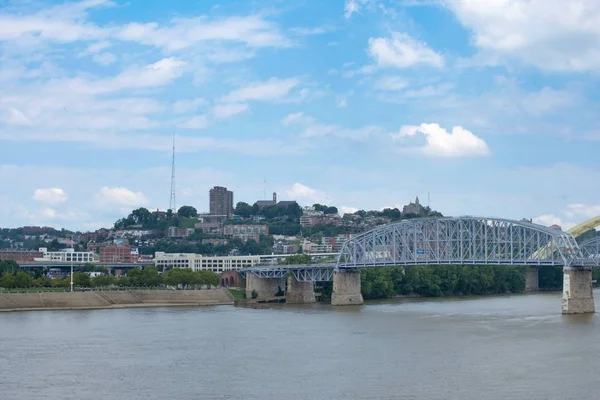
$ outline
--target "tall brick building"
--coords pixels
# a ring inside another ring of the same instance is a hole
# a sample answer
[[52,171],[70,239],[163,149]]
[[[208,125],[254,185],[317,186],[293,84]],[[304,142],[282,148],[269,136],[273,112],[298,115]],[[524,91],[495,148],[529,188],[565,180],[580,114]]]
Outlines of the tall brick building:
[[233,214],[233,192],[224,187],[216,186],[209,190],[209,210],[210,214],[215,215],[225,215],[230,218]]

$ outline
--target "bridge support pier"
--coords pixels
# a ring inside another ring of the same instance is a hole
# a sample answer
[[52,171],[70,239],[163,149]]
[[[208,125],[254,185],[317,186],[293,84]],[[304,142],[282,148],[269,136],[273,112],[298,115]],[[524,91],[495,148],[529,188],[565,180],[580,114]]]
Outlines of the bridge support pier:
[[595,313],[595,308],[592,285],[592,269],[589,267],[564,267],[562,307],[562,314],[572,314]]
[[289,275],[287,282],[286,303],[291,304],[298,304],[315,303],[316,301],[313,282],[301,282],[296,279],[293,275]]
[[525,290],[528,291],[537,291],[539,288],[539,266],[531,266],[527,268],[526,279],[526,286]]
[[257,298],[255,299],[266,299],[275,297],[276,293],[281,289],[283,289],[283,283],[282,279],[278,278],[261,278],[256,275],[252,273],[248,273],[246,277],[246,299],[252,299],[252,292],[256,290]]
[[344,269],[333,273],[333,291],[331,301],[331,305],[335,306],[348,305],[360,305],[364,303],[363,297],[361,291],[360,269]]

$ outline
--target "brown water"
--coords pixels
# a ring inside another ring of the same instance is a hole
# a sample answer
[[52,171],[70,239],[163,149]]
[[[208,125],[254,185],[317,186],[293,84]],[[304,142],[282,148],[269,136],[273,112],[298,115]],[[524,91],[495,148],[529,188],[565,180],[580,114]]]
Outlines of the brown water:
[[564,317],[560,313],[560,293],[486,298],[390,302],[336,309],[326,305],[284,306],[263,310],[230,307],[127,309],[116,310],[0,313],[0,400],[59,399],[121,400],[254,399],[341,399],[538,399],[600,399],[600,315]]

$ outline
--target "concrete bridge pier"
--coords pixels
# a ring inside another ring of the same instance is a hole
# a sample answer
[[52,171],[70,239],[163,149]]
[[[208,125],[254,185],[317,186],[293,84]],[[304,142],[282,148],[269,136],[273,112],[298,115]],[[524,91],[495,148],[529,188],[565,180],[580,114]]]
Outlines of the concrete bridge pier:
[[572,314],[595,313],[595,309],[592,285],[592,271],[591,267],[564,267],[562,307],[562,314]]
[[287,280],[286,303],[291,304],[298,304],[315,303],[316,301],[313,282],[301,282],[296,279],[291,273]]
[[273,298],[280,289],[284,290],[284,281],[280,278],[261,278],[253,273],[248,273],[246,279],[246,299],[252,299],[252,292],[256,291],[258,300],[262,299],[266,299]]
[[361,291],[360,269],[343,269],[333,273],[333,291],[331,301],[331,305],[335,306],[348,305],[360,305],[364,303],[363,297]]
[[537,291],[539,288],[539,266],[529,266],[527,270],[526,277],[526,286],[525,290],[528,291]]

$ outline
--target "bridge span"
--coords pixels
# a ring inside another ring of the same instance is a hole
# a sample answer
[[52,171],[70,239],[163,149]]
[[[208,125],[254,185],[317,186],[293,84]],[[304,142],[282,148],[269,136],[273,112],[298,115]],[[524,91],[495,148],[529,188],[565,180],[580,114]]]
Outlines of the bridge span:
[[287,279],[287,301],[294,303],[315,302],[313,283],[321,281],[333,281],[332,305],[350,305],[363,303],[360,284],[360,269],[385,266],[448,265],[508,265],[529,267],[528,281],[533,280],[537,286],[537,269],[544,266],[562,266],[564,271],[562,310],[563,314],[595,312],[592,288],[591,267],[600,265],[600,238],[578,245],[574,236],[570,233],[527,222],[496,218],[466,216],[413,219],[380,226],[352,238],[344,244],[336,263],[315,265],[297,265],[247,268],[239,272],[246,278],[246,295],[249,299],[253,290],[260,297],[271,297],[285,284],[282,280]]

